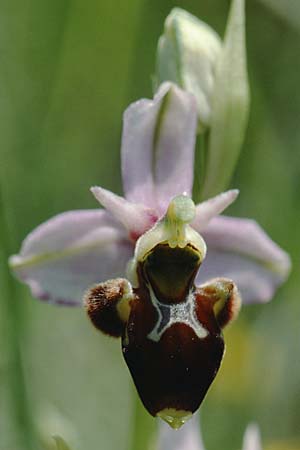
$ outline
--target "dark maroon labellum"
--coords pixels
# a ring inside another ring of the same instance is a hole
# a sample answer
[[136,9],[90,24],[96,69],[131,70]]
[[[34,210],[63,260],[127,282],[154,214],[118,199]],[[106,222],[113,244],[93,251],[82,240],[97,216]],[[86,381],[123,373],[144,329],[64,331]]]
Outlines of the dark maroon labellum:
[[[150,258],[145,265],[140,267],[140,288],[136,290],[138,300],[133,302],[127,326],[122,341],[123,354],[143,403],[147,410],[154,416],[166,409],[173,409],[192,413],[198,409],[219,368],[223,356],[224,346],[221,330],[215,317],[213,309],[214,303],[195,289],[192,284],[199,261],[189,249],[173,249],[160,246],[153,251],[164,255],[165,260],[172,259],[172,252],[174,256],[173,265],[162,265],[157,273],[161,279],[167,271],[169,293],[165,287],[161,298],[156,298],[160,293],[157,287],[152,289],[147,278],[147,269],[151,266],[151,278],[154,271],[153,265],[154,257]],[[178,270],[186,258],[188,251],[192,256],[189,261],[189,273],[185,270]],[[173,305],[171,303],[172,269],[174,278],[175,293]],[[205,317],[205,329],[201,321]],[[151,292],[156,301],[151,300]],[[182,297],[178,286],[182,288]],[[158,258],[159,265],[162,259]],[[156,337],[153,332],[156,328]]]

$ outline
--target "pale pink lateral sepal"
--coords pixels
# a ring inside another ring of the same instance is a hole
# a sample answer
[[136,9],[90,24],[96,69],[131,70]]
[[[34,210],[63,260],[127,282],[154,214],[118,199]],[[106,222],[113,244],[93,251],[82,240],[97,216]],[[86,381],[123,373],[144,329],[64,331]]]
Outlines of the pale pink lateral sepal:
[[193,179],[194,149],[197,123],[197,110],[195,98],[190,94],[182,90],[172,83],[165,82],[161,85],[153,100],[144,99],[136,102],[129,106],[125,112],[122,140],[122,173],[124,190],[126,198],[132,202],[144,204],[157,209],[160,214],[164,213],[170,201],[174,196],[184,193],[191,194]]
[[227,277],[234,280],[240,292],[244,303],[261,302],[266,302],[272,299],[277,287],[286,279],[289,273],[291,264],[288,254],[272,241],[260,226],[253,220],[222,216],[213,218],[208,226],[203,230],[202,234],[209,250],[197,278],[198,283],[205,281],[216,276]]
[[20,253],[10,258],[10,265],[17,278],[29,285],[33,296],[45,301],[65,305],[81,305],[83,295],[86,289],[92,285],[113,277],[117,277],[124,274],[127,261],[132,256],[133,248],[128,239],[126,233],[106,211],[96,210],[79,210],[60,214],[40,225],[27,236],[22,245]]

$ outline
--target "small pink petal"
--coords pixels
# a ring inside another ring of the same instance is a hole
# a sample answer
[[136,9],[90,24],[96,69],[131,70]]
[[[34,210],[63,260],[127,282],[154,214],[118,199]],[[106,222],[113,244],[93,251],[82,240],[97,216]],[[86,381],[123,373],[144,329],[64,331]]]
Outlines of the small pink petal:
[[155,212],[151,209],[142,205],[133,203],[107,190],[100,187],[92,187],[91,191],[100,204],[108,211],[121,223],[122,223],[129,233],[131,238],[135,239],[153,226],[157,219]]
[[130,201],[144,204],[153,208],[158,208],[160,213],[164,213],[167,206],[172,197],[185,192],[190,195],[192,189],[193,179],[194,150],[197,121],[197,109],[196,102],[193,96],[170,83],[163,83],[152,100],[144,99],[134,103],[125,111],[122,141],[122,173],[125,196]]
[[240,190],[234,189],[222,193],[197,205],[196,208],[196,215],[192,225],[198,232],[202,232],[207,226],[211,220],[211,219],[220,214],[231,204],[235,201],[239,193]]
[[81,300],[86,289],[93,284],[113,277],[124,276],[126,264],[132,255],[133,249],[124,231],[106,211],[96,210],[66,212],[55,217],[42,224],[30,233],[23,243],[19,254],[11,257],[10,262],[11,267],[17,277],[31,287],[32,295],[42,300],[63,305],[81,305]]
[[277,288],[288,276],[290,269],[290,257],[277,244],[272,241],[258,224],[253,220],[221,216],[213,219],[202,234],[207,244],[208,253],[197,277],[197,284],[218,276],[231,278],[237,285],[245,303],[264,302],[271,300]]

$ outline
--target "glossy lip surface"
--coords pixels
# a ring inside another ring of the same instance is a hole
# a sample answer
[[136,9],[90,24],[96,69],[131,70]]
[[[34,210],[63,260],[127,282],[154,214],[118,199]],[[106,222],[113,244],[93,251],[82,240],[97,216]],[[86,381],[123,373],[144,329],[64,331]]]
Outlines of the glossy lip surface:
[[162,303],[171,304],[184,302],[189,292],[192,283],[196,275],[201,263],[201,253],[193,246],[189,243],[183,248],[176,247],[172,248],[166,243],[161,243],[148,252],[142,263],[143,269],[143,275],[152,287],[157,299]]

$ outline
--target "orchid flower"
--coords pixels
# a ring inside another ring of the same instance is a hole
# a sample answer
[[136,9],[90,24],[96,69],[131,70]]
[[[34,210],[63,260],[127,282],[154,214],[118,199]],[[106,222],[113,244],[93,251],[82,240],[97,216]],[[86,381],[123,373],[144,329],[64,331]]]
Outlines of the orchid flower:
[[191,198],[194,167],[194,150],[197,122],[197,106],[194,96],[167,82],[161,85],[153,100],[144,99],[132,104],[125,112],[122,140],[122,169],[124,198],[101,187],[92,187],[92,193],[105,209],[72,211],[61,214],[41,225],[26,238],[19,254],[11,257],[10,264],[17,277],[31,288],[32,295],[42,300],[63,305],[82,305],[83,298],[89,316],[95,326],[102,331],[116,337],[122,336],[122,350],[140,396],[150,414],[161,417],[174,428],[180,427],[199,407],[220,366],[224,351],[222,328],[237,316],[241,296],[245,303],[265,302],[271,299],[277,287],[287,276],[290,264],[288,255],[276,245],[253,220],[219,216],[237,198],[238,190],[232,190],[222,193],[195,206]]
[[[158,441],[158,450],[205,450],[200,431],[198,415],[194,415],[194,417],[180,430],[173,434],[170,429],[164,423],[160,423],[160,427]],[[259,430],[257,425],[252,423],[247,426],[244,436],[242,450],[262,450],[262,448]]]

